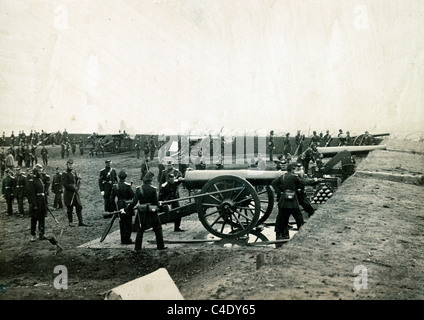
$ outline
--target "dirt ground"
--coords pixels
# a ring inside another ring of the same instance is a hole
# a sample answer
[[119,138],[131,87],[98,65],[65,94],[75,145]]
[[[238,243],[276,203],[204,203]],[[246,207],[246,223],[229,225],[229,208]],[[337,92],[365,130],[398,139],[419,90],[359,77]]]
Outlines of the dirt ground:
[[[168,250],[158,252],[149,241],[155,239],[152,231],[146,233],[142,254],[134,255],[131,251],[134,246],[117,244],[113,236],[119,233],[117,222],[102,246],[83,246],[90,242],[97,243],[109,220],[103,218],[103,202],[97,183],[98,173],[104,166],[105,158],[74,155],[74,167],[82,176],[81,196],[83,205],[83,216],[90,227],[68,227],[65,210],[52,211],[58,220],[58,225],[49,214],[46,219],[46,235],[54,234],[64,251],[58,251],[48,240],[30,242],[29,217],[7,216],[4,198],[0,199],[0,300],[102,300],[110,289],[165,267],[186,300],[336,300],[340,299],[367,300],[381,299],[408,300],[422,300],[424,296],[424,212],[423,205],[424,143],[404,140],[393,140],[389,138],[382,142],[389,149],[372,151],[359,165],[356,173],[345,181],[325,204],[318,205],[318,209],[298,233],[293,233],[290,241],[277,249],[275,245],[247,246],[238,243],[228,244],[218,243],[168,244]],[[197,214],[183,218],[182,227],[186,232],[176,234],[170,224],[164,226],[164,240],[187,239],[205,239],[208,235],[198,221]],[[139,184],[141,160],[137,160],[134,153],[109,156],[117,170],[125,168],[128,173],[128,181],[134,181],[134,187]],[[68,274],[68,289],[55,289],[54,280],[58,275],[55,266],[66,266]],[[47,172],[52,176],[55,165],[65,169],[65,160],[56,154],[49,161]],[[267,222],[275,222],[275,209]],[[50,193],[49,202],[51,208],[53,199]],[[158,172],[154,161],[152,171]],[[399,175],[409,178],[399,180]]]

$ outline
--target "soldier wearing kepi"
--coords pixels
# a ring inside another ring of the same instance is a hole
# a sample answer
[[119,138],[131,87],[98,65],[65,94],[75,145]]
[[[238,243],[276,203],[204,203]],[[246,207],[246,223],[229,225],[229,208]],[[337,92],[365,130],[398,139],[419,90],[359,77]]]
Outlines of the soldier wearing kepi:
[[81,179],[73,169],[73,160],[69,159],[66,164],[67,168],[62,174],[62,183],[64,190],[64,203],[67,208],[67,213],[69,224],[69,226],[74,227],[73,220],[73,206],[76,210],[77,217],[79,221],[78,226],[89,226],[83,222],[82,213],[82,206],[79,193],[79,188]]
[[[178,189],[179,184],[184,180],[180,176],[177,180],[175,176],[172,172],[167,175],[167,181],[160,186],[159,195],[159,201],[168,201],[177,199],[179,198]],[[181,217],[174,220],[174,232],[181,232],[185,231],[180,228],[181,221]],[[175,209],[179,207],[179,201],[173,201],[170,208]]]
[[55,175],[53,176],[51,189],[54,195],[54,201],[53,205],[54,209],[58,209],[56,208],[62,209],[63,207],[62,197],[63,189],[61,179],[62,178],[59,169],[59,167],[56,167],[55,171]]
[[[160,196],[163,200],[162,201],[166,200],[164,198],[172,199],[176,199],[180,197],[178,188],[183,179],[181,172],[173,166],[173,162],[172,158],[168,158],[166,162],[166,170],[162,172],[161,180],[161,184],[159,192]],[[185,230],[180,229],[181,222],[181,218],[176,218],[174,221],[174,232],[181,232]],[[175,208],[179,206],[179,203],[177,201],[172,203],[172,208]],[[173,175],[172,178],[167,177],[170,175]],[[176,183],[172,184],[172,181],[177,181]],[[164,191],[162,189],[165,187]]]
[[117,208],[121,211],[120,216],[120,226],[121,244],[130,244],[134,243],[131,238],[132,228],[132,220],[133,212],[126,209],[128,208],[127,201],[134,199],[134,192],[132,189],[131,184],[125,181],[127,174],[125,171],[121,170],[118,175],[119,182],[113,186],[111,193],[111,201],[115,203],[115,198],[117,198]]
[[30,229],[31,235],[31,241],[36,241],[36,235],[37,221],[38,223],[39,238],[40,240],[44,239],[45,229],[45,219],[47,212],[47,208],[45,200],[44,188],[43,184],[41,180],[41,172],[42,166],[38,164],[33,167],[33,175],[31,179],[29,179],[27,195],[28,199],[30,216],[31,216],[31,225]]
[[6,215],[13,215],[13,199],[14,197],[13,192],[13,188],[15,183],[15,179],[13,176],[13,171],[8,168],[5,170],[6,176],[2,181],[2,193],[7,204],[7,211]]
[[104,200],[104,208],[105,212],[112,212],[116,211],[116,207],[115,203],[111,201],[111,194],[113,185],[118,182],[117,175],[115,169],[111,168],[111,160],[106,160],[104,169],[100,170],[99,179],[99,187]]
[[[166,249],[163,238],[162,226],[157,211],[149,210],[141,212],[138,210],[137,214],[138,218],[136,223],[137,233],[134,250],[132,251],[135,253],[140,253],[142,245],[144,230],[147,226],[152,226],[156,236],[157,248],[158,250],[162,250]],[[158,202],[157,191],[155,187],[151,185],[154,175],[152,172],[148,172],[144,178],[143,185],[136,188],[135,195],[132,202],[128,207],[128,211],[131,212],[137,204],[147,204],[150,206],[158,206]]]
[[27,195],[27,179],[25,175],[21,172],[21,168],[17,166],[16,171],[14,190],[14,195],[17,200],[18,204],[18,208],[20,216],[23,217],[24,215],[24,200]]

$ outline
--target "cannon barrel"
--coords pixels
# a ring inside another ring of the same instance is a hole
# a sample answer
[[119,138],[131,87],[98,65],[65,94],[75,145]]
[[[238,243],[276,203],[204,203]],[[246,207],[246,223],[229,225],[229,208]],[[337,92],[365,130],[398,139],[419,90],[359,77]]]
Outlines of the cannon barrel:
[[219,176],[230,175],[237,176],[246,180],[254,186],[270,184],[273,180],[285,173],[285,171],[270,171],[251,169],[247,169],[243,170],[190,170],[186,172],[184,182],[187,189],[200,189],[210,180]]
[[322,153],[323,155],[330,154],[336,154],[341,151],[348,151],[352,153],[352,154],[359,153],[364,153],[372,151],[378,149],[383,150],[387,149],[387,145],[371,145],[367,146],[348,146],[328,147],[318,147],[318,152]]

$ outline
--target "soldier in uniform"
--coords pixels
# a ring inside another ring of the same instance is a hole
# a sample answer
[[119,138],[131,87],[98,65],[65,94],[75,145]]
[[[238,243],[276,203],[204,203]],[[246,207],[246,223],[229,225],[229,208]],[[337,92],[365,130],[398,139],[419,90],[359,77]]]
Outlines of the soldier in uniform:
[[24,215],[24,200],[27,195],[27,177],[21,172],[21,168],[17,166],[16,171],[14,189],[14,195],[17,200],[18,204],[18,210],[21,217],[25,216]]
[[13,172],[14,164],[15,160],[11,150],[9,149],[8,148],[7,153],[5,160],[5,167]]
[[13,171],[11,169],[7,168],[5,172],[6,173],[6,177],[2,180],[2,192],[3,196],[6,201],[7,205],[7,211],[6,215],[13,215],[13,197],[14,199],[13,190],[15,182],[15,179],[13,175]]
[[298,160],[301,160],[303,165],[305,174],[308,174],[309,169],[309,165],[310,161],[315,162],[318,151],[317,152],[317,147],[315,144],[311,144],[311,146],[306,149],[301,155]]
[[144,144],[144,157],[147,159],[149,157],[150,149],[148,138],[146,136]]
[[[136,142],[135,146],[137,159],[141,158],[140,157],[141,143],[141,139],[139,136],[136,141]],[[119,141],[121,141],[120,139]]]
[[25,166],[28,167],[26,168],[31,167],[31,153],[29,148],[28,145],[25,145],[24,150],[24,158]]
[[44,168],[42,168],[40,173],[41,181],[43,182],[44,188],[44,192],[45,196],[46,206],[48,206],[48,202],[49,188],[51,183],[50,178],[50,177],[46,172]]
[[119,182],[113,186],[111,193],[111,202],[115,203],[115,198],[117,198],[117,208],[121,211],[120,216],[120,226],[121,244],[130,244],[134,243],[131,238],[132,228],[132,220],[133,212],[127,210],[127,201],[134,199],[134,192],[131,186],[131,183],[126,182],[127,173],[123,169],[118,173]]
[[[179,181],[183,181],[183,177],[181,172],[173,166],[173,160],[170,158],[166,160],[166,170],[162,172],[160,183],[161,184],[160,188],[163,188],[161,187],[169,181],[168,177],[169,173],[174,175],[173,179]],[[174,231],[178,232],[183,231],[180,229],[181,219],[182,218],[177,218],[174,222]],[[175,198],[173,199],[179,198],[179,192],[178,187],[180,183],[178,182],[175,186],[176,188],[174,196]],[[179,206],[178,202],[175,202],[174,206]]]
[[292,163],[287,166],[287,173],[275,179],[271,183],[278,197],[278,213],[275,226],[276,239],[289,239],[288,223],[291,214],[295,218],[298,229],[304,224],[303,216],[300,210],[298,198],[296,191],[302,187],[300,177],[295,174],[294,175],[295,165],[296,164]]
[[0,151],[0,169],[1,175],[0,173],[0,178],[3,179],[5,170],[6,169],[5,160],[6,156],[4,148],[3,147]]
[[14,146],[15,140],[15,136],[13,130],[11,133],[10,140],[11,142],[11,146]]
[[62,183],[61,179],[62,179],[60,172],[59,167],[56,167],[55,171],[55,175],[53,176],[52,181],[51,190],[55,196],[54,197],[54,201],[53,205],[54,209],[58,209],[56,208],[62,209],[63,207],[62,196],[63,190]]
[[61,145],[61,158],[63,159],[65,158],[65,154],[66,148],[65,143],[62,142]]
[[[177,178],[173,172],[169,172],[166,176],[167,181],[161,184],[159,191],[159,201],[167,201],[177,199],[179,198],[178,186],[183,180],[182,175]],[[174,219],[174,232],[181,232],[185,231],[180,228],[181,222],[181,218]],[[179,201],[175,201],[171,203],[171,208],[174,209],[179,207]]]
[[104,208],[105,212],[112,212],[116,211],[116,207],[115,203],[111,201],[111,193],[113,185],[118,182],[117,175],[115,169],[111,168],[111,160],[105,160],[105,168],[101,169],[99,175],[99,188],[104,200]]
[[288,156],[286,155],[291,155],[291,146],[290,137],[290,133],[286,133],[286,137],[284,141],[284,146],[283,153],[286,158]]
[[322,179],[314,178],[311,179],[304,175],[304,173],[303,168],[301,164],[297,164],[295,170],[295,174],[298,175],[302,182],[301,186],[297,191],[299,192],[297,193],[298,197],[299,203],[303,208],[308,215],[308,217],[310,217],[314,214],[315,210],[313,206],[311,204],[308,198],[305,190],[305,186],[312,186],[317,184],[322,181]]
[[141,165],[141,176],[140,180],[143,180],[144,176],[146,175],[149,170],[149,165],[148,163],[149,161],[146,157],[145,159]]
[[[157,211],[148,210],[144,212],[137,211],[138,220],[136,217],[137,224],[136,222],[137,233],[134,250],[132,251],[135,253],[140,253],[142,246],[142,241],[145,228],[150,225],[153,229],[155,233],[157,245],[157,250],[163,250],[167,248],[164,245],[162,227],[159,216]],[[145,176],[143,181],[143,185],[136,188],[135,194],[132,202],[128,207],[128,211],[131,212],[137,204],[148,204],[154,206],[159,206],[156,187],[152,186],[152,182],[154,175],[152,172],[148,172]]]
[[79,193],[79,188],[81,179],[73,169],[73,160],[69,159],[66,164],[67,168],[62,174],[62,183],[64,190],[64,203],[67,208],[67,213],[69,224],[69,226],[74,227],[73,220],[73,206],[76,210],[77,217],[79,221],[78,226],[89,226],[83,222],[82,213],[82,206]]
[[36,153],[37,146],[33,145],[31,145],[30,153],[31,161],[31,166],[32,166],[37,163],[38,163],[38,161]]
[[152,138],[151,136],[149,149],[150,153],[150,160],[154,160],[155,150],[156,152],[157,147],[155,143],[155,141],[153,137]]
[[367,145],[373,145],[374,143],[374,139],[372,135],[367,131],[365,131],[364,138],[364,144]]
[[329,146],[330,142],[331,142],[332,138],[329,132],[329,130],[326,130],[326,134],[323,137],[323,141],[324,147],[325,147]]
[[269,159],[271,161],[273,161],[273,154],[275,147],[274,136],[274,132],[272,129],[270,132],[269,142],[268,140]]
[[297,155],[301,155],[303,151],[303,142],[305,137],[304,136],[304,135],[300,133],[302,132],[299,130],[298,129],[297,134],[295,137],[296,150],[295,154]]
[[42,159],[43,161],[43,165],[46,166],[48,165],[48,151],[45,147],[44,144],[40,152],[41,154]]
[[38,163],[33,169],[33,176],[29,179],[27,197],[28,197],[30,217],[31,217],[31,225],[30,229],[31,235],[31,241],[36,241],[36,233],[37,221],[38,223],[39,238],[40,240],[44,239],[45,229],[45,219],[47,212],[47,206],[45,200],[44,188],[43,183],[41,180],[41,170],[42,166]]

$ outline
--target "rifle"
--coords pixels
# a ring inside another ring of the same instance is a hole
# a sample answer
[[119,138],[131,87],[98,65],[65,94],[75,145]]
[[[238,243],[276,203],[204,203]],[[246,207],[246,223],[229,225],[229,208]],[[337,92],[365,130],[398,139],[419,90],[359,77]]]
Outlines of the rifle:
[[59,222],[48,207],[46,203],[46,207],[48,211],[56,222],[59,224],[61,224]]
[[120,211],[116,211],[108,213],[103,215],[104,218],[108,218],[112,216],[112,218],[108,225],[106,227],[104,231],[100,240],[100,242],[103,242],[106,237],[110,231],[112,227],[114,222],[119,215],[119,213],[122,211],[118,210]]
[[107,219],[112,217],[111,221],[109,223],[106,227],[104,231],[100,240],[100,242],[103,242],[105,238],[106,238],[112,227],[116,218],[120,218],[119,214],[120,214],[122,209],[120,209],[120,210],[112,212],[108,212],[103,214],[103,218]]

